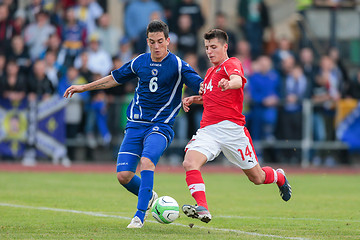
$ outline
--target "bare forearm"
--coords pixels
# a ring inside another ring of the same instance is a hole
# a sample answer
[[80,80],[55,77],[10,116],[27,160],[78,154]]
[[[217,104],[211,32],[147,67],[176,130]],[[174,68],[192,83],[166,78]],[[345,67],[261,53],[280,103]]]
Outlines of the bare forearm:
[[113,79],[114,78],[110,75],[107,76],[90,83],[84,85],[84,91],[97,90],[106,89],[114,87],[120,85]]
[[196,104],[203,104],[203,99],[201,95],[195,95],[197,96],[192,96],[193,100],[193,103]]
[[232,75],[230,76],[229,87],[231,89],[238,89],[242,87],[242,80],[241,76],[237,75]]

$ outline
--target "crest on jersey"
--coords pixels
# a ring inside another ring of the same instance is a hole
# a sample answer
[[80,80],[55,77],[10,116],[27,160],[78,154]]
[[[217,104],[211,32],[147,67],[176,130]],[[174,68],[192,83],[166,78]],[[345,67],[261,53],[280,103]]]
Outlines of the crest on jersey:
[[153,76],[157,76],[158,72],[158,70],[156,69],[152,69],[151,73],[152,73]]
[[221,67],[219,67],[216,71],[217,74],[221,69]]

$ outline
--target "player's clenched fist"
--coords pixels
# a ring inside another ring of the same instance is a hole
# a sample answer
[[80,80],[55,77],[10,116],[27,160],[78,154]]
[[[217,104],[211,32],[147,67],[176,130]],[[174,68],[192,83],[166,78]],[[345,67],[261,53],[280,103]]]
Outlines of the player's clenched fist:
[[222,91],[226,91],[226,90],[230,89],[230,87],[229,80],[224,78],[222,79],[218,82],[218,87],[222,88]]
[[81,93],[85,91],[84,87],[81,85],[73,85],[66,89],[66,90],[63,96],[63,97],[67,98],[70,97],[70,98],[72,97],[74,93]]

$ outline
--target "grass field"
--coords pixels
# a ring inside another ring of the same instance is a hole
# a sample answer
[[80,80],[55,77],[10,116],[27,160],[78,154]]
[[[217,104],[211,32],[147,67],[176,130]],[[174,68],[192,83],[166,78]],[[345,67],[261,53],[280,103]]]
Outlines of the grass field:
[[[126,229],[136,209],[137,199],[126,191],[117,183],[115,174],[37,173],[16,173],[0,172],[0,239],[173,239],[317,239],[360,239],[360,175],[290,175],[289,179],[293,189],[293,198],[286,203],[281,200],[276,185],[268,185],[254,186],[243,174],[204,174],[209,206],[214,219],[208,224],[187,217],[181,213],[181,217],[172,224],[166,225],[159,224],[150,216],[143,229]],[[155,178],[155,189],[159,195],[168,195],[174,197],[179,204],[194,203],[188,191],[183,174],[174,174],[156,173]],[[191,222],[195,224],[193,228],[188,227]]]

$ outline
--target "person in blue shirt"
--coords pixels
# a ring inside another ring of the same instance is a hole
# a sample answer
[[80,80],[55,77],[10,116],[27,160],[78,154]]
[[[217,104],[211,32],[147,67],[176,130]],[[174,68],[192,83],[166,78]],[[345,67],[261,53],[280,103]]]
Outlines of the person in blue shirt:
[[[189,65],[167,49],[170,41],[168,25],[159,20],[154,20],[147,26],[147,42],[151,52],[139,55],[118,69],[111,72],[111,74],[96,81],[83,85],[72,85],[64,92],[64,97],[72,97],[73,94],[91,90],[96,90],[114,87],[136,78],[138,82],[133,99],[127,109],[127,124],[124,139],[120,147],[117,162],[117,177],[120,183],[129,191],[138,196],[137,211],[127,228],[141,228],[144,223],[146,213],[150,208],[153,201],[157,198],[157,194],[153,191],[154,170],[160,157],[172,141],[174,134],[172,127],[175,118],[181,107],[181,99],[183,83],[197,92],[200,90],[200,85],[203,80]],[[141,178],[135,174],[139,160]]]

